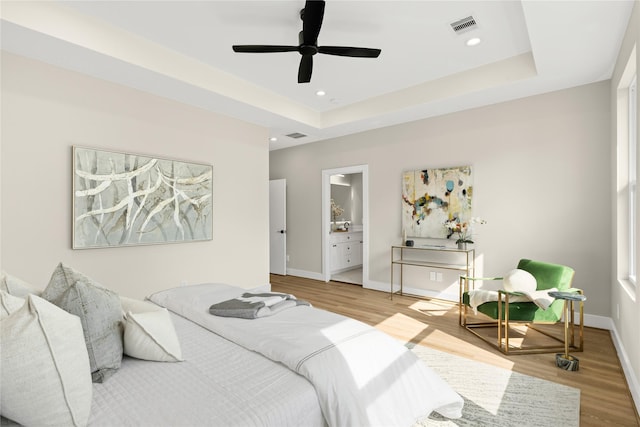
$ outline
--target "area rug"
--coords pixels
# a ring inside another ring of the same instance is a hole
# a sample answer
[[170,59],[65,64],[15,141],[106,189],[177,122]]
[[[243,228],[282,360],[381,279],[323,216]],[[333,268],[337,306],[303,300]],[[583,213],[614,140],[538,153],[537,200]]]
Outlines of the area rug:
[[580,390],[575,388],[559,384],[474,361],[422,346],[413,346],[412,351],[423,360],[457,391],[464,399],[463,418],[451,420],[434,413],[430,417],[413,426],[489,426],[493,427],[522,426],[552,426],[575,427],[579,426],[580,408]]

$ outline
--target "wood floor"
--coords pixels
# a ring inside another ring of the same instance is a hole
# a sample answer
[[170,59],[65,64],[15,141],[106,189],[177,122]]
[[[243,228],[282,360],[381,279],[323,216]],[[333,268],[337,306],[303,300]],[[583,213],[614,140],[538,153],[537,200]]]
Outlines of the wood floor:
[[[292,276],[271,275],[272,291],[291,293],[310,302],[316,307],[345,315],[367,323],[401,340],[430,347],[464,357],[581,389],[581,426],[640,426],[640,422],[611,338],[609,331],[585,327],[585,351],[580,353],[574,353],[580,360],[580,370],[575,372],[565,371],[555,367],[555,354],[539,354],[506,356],[458,325],[458,305],[447,301],[395,295],[392,301],[387,293],[364,289],[360,286],[336,282],[324,282]],[[561,326],[558,333],[562,333]]]

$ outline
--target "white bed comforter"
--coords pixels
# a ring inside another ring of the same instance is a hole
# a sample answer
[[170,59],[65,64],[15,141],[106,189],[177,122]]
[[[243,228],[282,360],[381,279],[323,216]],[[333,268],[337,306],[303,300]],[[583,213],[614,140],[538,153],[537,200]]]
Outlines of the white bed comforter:
[[408,426],[435,411],[448,418],[460,418],[464,401],[450,386],[406,348],[387,335],[361,322],[326,311],[306,306],[297,306],[270,317],[258,319],[243,319],[219,317],[209,314],[209,307],[213,304],[237,297],[246,290],[222,284],[203,284],[170,289],[150,295],[150,300],[250,350],[258,352],[307,378],[315,387],[325,419],[330,426]]
[[273,362],[258,353],[247,350],[174,313],[170,313],[171,318],[180,341],[184,362],[170,363],[141,360],[125,356],[119,371],[105,382],[93,384],[93,400],[88,427],[327,427],[314,389],[310,382],[281,364]]

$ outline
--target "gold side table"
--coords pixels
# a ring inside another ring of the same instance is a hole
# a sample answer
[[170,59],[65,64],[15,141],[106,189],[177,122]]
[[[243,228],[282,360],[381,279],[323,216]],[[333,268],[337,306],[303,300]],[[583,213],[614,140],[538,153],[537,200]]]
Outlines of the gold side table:
[[[564,344],[565,348],[564,353],[556,353],[556,366],[564,370],[571,371],[579,371],[579,359],[569,353],[569,340],[573,344],[574,338],[573,334],[574,314],[574,302],[579,302],[580,306],[580,321],[582,327],[583,321],[583,306],[586,296],[580,292],[567,292],[554,291],[547,293],[554,298],[564,300]],[[580,336],[581,344],[581,348],[583,338],[584,337]]]

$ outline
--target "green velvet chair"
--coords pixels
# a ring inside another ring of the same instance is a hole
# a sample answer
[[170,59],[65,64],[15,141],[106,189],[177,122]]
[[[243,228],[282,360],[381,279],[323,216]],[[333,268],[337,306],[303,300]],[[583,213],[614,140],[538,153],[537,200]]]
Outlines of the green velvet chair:
[[[472,310],[469,304],[470,300],[469,291],[474,289],[476,281],[504,280],[502,277],[486,278],[480,278],[460,276],[460,285],[459,317],[460,325],[480,338],[495,346],[505,354],[558,352],[565,351],[565,338],[559,338],[556,334],[536,328],[534,324],[553,324],[563,320],[564,304],[569,304],[570,316],[565,325],[568,331],[569,348],[575,351],[583,351],[583,302],[579,301],[579,338],[577,346],[575,340],[574,302],[556,299],[545,309],[540,308],[537,304],[528,300],[519,302],[512,301],[514,296],[522,297],[524,293],[501,290],[497,291],[497,301],[488,301],[477,306],[477,312],[491,319],[487,321],[470,321],[468,312]],[[541,291],[553,288],[563,292],[572,292],[583,294],[582,290],[571,286],[574,275],[574,269],[566,266],[521,258],[516,269],[528,271],[535,278],[536,290]],[[554,344],[524,345],[518,347],[510,345],[509,341],[511,327],[515,324],[522,324],[553,339]],[[479,328],[497,328],[497,335],[495,339],[475,331]]]

